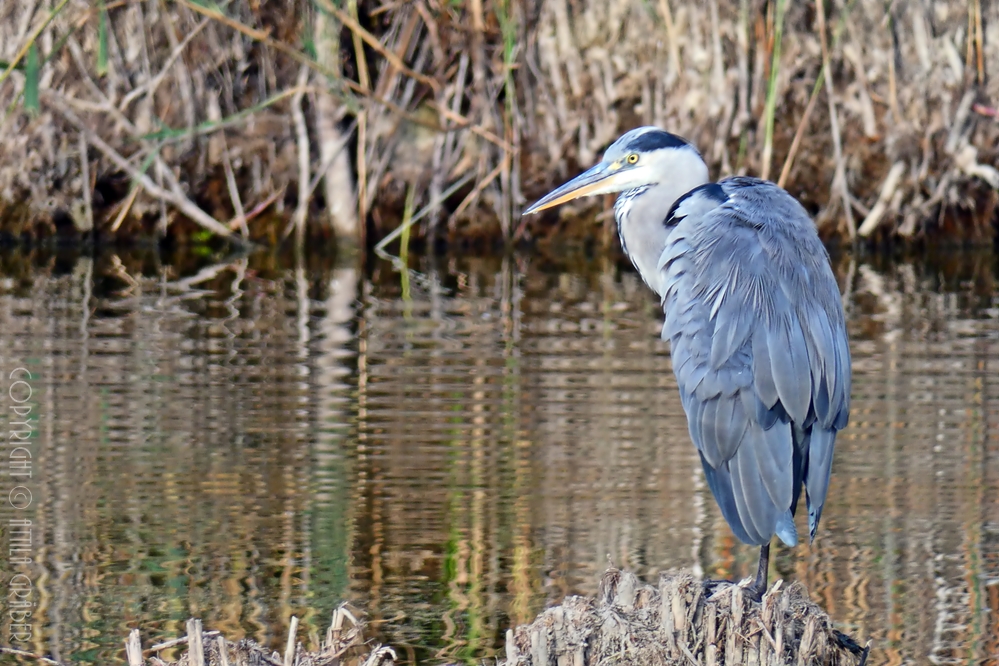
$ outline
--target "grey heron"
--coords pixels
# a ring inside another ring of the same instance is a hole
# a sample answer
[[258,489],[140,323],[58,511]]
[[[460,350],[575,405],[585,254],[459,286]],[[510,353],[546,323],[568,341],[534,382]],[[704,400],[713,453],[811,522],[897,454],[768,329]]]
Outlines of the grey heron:
[[662,337],[670,341],[672,363],[691,438],[696,446],[709,487],[734,535],[745,543],[761,547],[757,576],[746,592],[759,602],[767,588],[770,542],[775,534],[788,546],[796,546],[798,537],[793,517],[804,485],[810,539],[814,539],[828,491],[836,433],[848,424],[852,364],[840,294],[827,253],[807,212],[795,198],[773,183],[751,177],[730,177],[712,184],[700,153],[688,141],[653,126],[629,130],[609,147],[600,163],[542,198],[523,213],[535,213],[582,196],[620,192],[614,207],[621,245],[647,285],[660,296],[665,316]]

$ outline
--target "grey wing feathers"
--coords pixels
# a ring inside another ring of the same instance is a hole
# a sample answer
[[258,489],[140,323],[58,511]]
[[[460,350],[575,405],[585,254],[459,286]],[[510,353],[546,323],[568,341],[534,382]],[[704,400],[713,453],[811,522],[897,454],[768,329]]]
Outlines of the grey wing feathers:
[[720,200],[716,190],[700,198],[696,190],[670,217],[674,224],[659,263],[663,283],[664,337],[671,341],[672,359],[691,436],[700,453],[707,480],[727,520],[740,540],[755,544],[767,543],[774,533],[789,543],[797,539],[790,518],[803,482],[806,487],[810,533],[813,538],[825,499],[836,432],[847,424],[849,411],[850,359],[839,292],[823,247],[806,212],[792,197],[769,182],[735,177],[718,183],[728,200]]

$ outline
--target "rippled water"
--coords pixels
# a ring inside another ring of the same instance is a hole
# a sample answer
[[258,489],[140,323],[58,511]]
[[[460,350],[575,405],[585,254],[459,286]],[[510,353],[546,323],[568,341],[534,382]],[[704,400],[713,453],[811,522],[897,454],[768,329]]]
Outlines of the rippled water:
[[[233,259],[189,258],[164,265],[154,254],[96,257],[0,254],[0,383],[5,435],[17,429],[12,413],[20,367],[31,372],[32,476],[12,478],[2,469],[3,494],[19,482],[33,493],[30,507],[0,511],[3,582],[20,570],[33,582],[32,651],[86,664],[119,661],[128,627],[141,627],[144,642],[180,635],[190,615],[229,635],[281,645],[292,614],[303,619],[301,638],[315,647],[339,601],[350,600],[405,660],[431,663],[501,656],[504,631],[571,593],[592,593],[607,561],[653,580],[664,570],[686,567],[715,578],[749,575],[757,552],[734,541],[704,483],[676,391],[667,346],[658,339],[662,310],[630,268],[553,250],[503,258],[446,257],[411,261],[412,271],[400,274],[390,262],[372,258],[363,266],[315,257],[303,264],[269,254]],[[842,256],[835,262],[849,317],[855,377],[851,426],[839,438],[829,503],[815,544],[777,551],[771,575],[800,580],[846,632],[874,640],[873,663],[994,663],[999,650],[999,295],[993,254],[950,254],[885,264]],[[9,520],[32,520],[31,566],[15,567],[6,553],[19,543]],[[14,639],[7,605],[0,620],[0,643]]]

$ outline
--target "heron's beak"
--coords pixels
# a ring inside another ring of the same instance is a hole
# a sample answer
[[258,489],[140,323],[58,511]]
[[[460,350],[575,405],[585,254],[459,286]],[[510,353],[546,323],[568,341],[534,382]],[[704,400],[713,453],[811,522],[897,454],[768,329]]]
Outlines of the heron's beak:
[[536,213],[580,197],[621,191],[626,188],[621,186],[622,174],[626,170],[621,168],[621,162],[608,163],[602,162],[593,167],[550,193],[525,210],[522,214],[526,215]]

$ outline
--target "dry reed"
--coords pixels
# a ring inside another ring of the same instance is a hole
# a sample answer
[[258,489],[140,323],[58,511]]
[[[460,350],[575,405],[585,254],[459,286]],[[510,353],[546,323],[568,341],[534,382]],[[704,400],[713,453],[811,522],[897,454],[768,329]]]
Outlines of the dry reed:
[[397,226],[406,192],[415,187],[415,233],[513,239],[550,232],[550,227],[519,221],[519,211],[535,196],[590,163],[623,129],[654,123],[694,140],[717,174],[775,174],[805,204],[827,236],[910,237],[938,231],[960,239],[988,239],[999,186],[999,80],[989,68],[999,61],[999,5],[978,0],[948,0],[932,4],[850,0],[795,4],[781,0],[711,0],[707,3],[630,0],[420,0],[385,3],[323,0],[224,1],[215,6],[190,0],[109,2],[13,0],[0,7],[0,195],[8,234],[60,226],[97,234],[144,234],[151,219],[158,234],[177,229],[174,218],[190,220],[216,236],[269,239],[260,211],[288,212],[299,243],[310,220],[312,232],[360,241],[367,221],[381,237]]
[[[333,611],[331,623],[317,652],[306,651],[298,639],[298,617],[292,616],[283,655],[267,649],[250,639],[231,641],[224,638],[219,631],[204,631],[201,620],[193,618],[186,621],[186,635],[142,648],[140,629],[132,629],[125,641],[125,658],[128,666],[241,666],[259,665],[278,666],[388,666],[395,663],[396,652],[390,647],[366,643],[363,636],[365,625],[344,605]],[[51,666],[63,666],[60,662],[43,656],[0,646],[0,654],[7,654]],[[175,661],[162,658],[177,648],[186,648]]]

